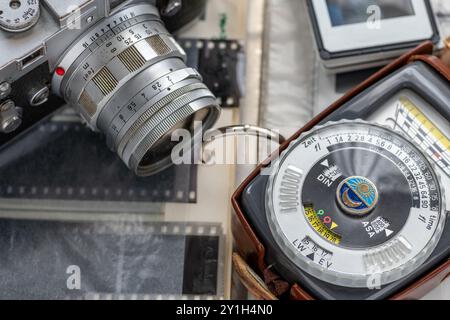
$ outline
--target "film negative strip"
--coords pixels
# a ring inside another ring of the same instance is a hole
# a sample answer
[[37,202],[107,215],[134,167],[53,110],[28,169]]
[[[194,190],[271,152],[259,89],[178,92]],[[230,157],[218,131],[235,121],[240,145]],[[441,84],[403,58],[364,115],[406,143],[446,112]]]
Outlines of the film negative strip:
[[240,99],[243,95],[244,89],[244,79],[245,57],[243,45],[238,40],[215,40],[193,39],[177,39],[186,52],[187,56],[187,65],[197,69],[202,76],[205,83],[218,99],[221,107],[239,107],[240,103]]
[[0,152],[0,190],[1,208],[13,208],[20,209],[30,205],[34,211],[42,205],[45,210],[80,211],[90,210],[99,211],[146,211],[149,203],[160,203],[169,202],[196,203],[197,168],[193,166],[174,166],[154,176],[146,178],[138,178],[125,167],[114,153],[107,149],[102,136],[92,132],[79,122],[59,121],[48,121],[37,126]]
[[138,219],[134,221],[104,222],[75,222],[20,220],[0,220],[0,253],[3,263],[0,271],[1,299],[131,299],[222,299],[224,294],[224,247],[223,230],[220,224],[143,222]]
[[185,300],[189,301],[196,300],[224,300],[224,298],[222,297],[203,295],[205,296],[199,295],[143,295],[133,294],[129,295],[121,294],[118,295],[110,294],[91,293],[86,295],[83,299],[86,300]]

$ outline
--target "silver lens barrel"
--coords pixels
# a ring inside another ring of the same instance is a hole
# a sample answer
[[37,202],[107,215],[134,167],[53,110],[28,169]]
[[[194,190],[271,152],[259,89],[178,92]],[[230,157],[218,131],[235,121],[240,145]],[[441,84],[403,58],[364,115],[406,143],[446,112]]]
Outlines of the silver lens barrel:
[[[67,51],[55,73],[53,80],[53,90],[64,98],[71,105],[77,108],[84,119],[93,130],[101,131],[106,135],[108,144],[136,174],[143,176],[155,173],[171,165],[171,152],[176,143],[171,141],[171,134],[178,129],[185,129],[191,132],[199,132],[193,127],[200,123],[204,130],[210,128],[220,116],[220,109],[213,94],[202,82],[202,78],[196,70],[187,67],[185,63],[185,53],[164,26],[155,7],[147,4],[137,4],[123,9],[93,27],[75,44]],[[184,141],[187,145],[192,142]]]

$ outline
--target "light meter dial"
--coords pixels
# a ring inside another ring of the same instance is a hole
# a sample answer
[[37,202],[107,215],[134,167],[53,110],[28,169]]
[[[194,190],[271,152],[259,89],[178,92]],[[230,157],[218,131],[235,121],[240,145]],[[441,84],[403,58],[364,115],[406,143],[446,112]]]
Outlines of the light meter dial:
[[429,257],[439,240],[445,223],[444,203],[439,180],[430,162],[418,149],[400,134],[384,127],[360,121],[344,121],[320,126],[294,141],[275,164],[275,173],[270,178],[267,190],[266,210],[270,227],[276,241],[290,259],[306,272],[329,283],[342,286],[360,288],[391,283],[411,273]]

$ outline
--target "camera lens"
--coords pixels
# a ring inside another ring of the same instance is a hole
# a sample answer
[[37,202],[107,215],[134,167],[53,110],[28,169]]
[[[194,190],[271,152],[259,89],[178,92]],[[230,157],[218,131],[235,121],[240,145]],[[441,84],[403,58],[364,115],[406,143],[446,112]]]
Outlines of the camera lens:
[[[165,27],[155,7],[147,4],[136,4],[124,8],[93,26],[73,46],[68,49],[59,64],[52,83],[54,91],[64,97],[67,102],[78,109],[84,119],[93,130],[100,131],[106,135],[108,145],[120,156],[127,166],[140,176],[151,175],[170,166],[172,149],[178,143],[171,141],[172,133],[179,128],[187,130],[193,134],[202,130],[196,130],[195,126],[201,126],[203,131],[211,127],[219,117],[220,109],[213,94],[202,82],[202,78],[196,70],[187,67],[185,63],[185,53]],[[187,149],[193,141],[183,141]]]

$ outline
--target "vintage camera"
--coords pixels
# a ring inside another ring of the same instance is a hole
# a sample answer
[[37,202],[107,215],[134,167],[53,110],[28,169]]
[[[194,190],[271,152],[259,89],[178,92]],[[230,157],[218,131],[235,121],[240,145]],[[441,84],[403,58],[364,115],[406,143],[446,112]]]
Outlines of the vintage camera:
[[[196,70],[187,67],[185,63],[185,53],[165,26],[161,14],[178,28],[194,19],[204,6],[206,0],[185,2],[173,0],[168,1],[104,0],[7,0],[0,3],[0,45],[2,49],[0,60],[0,138],[4,142],[14,137],[31,125],[61,106],[65,102],[78,111],[82,118],[91,129],[103,133],[111,149],[117,152],[126,165],[138,175],[146,176],[157,172],[171,165],[171,151],[176,143],[170,138],[173,131],[181,128],[196,132],[194,126],[211,127],[219,117],[220,109],[213,94],[202,82],[202,78]],[[182,141],[189,146],[191,141]]]

